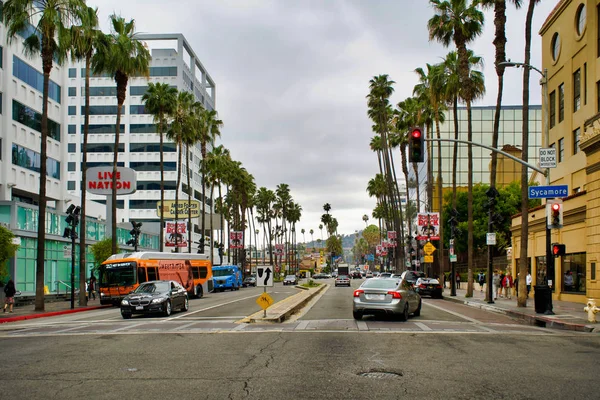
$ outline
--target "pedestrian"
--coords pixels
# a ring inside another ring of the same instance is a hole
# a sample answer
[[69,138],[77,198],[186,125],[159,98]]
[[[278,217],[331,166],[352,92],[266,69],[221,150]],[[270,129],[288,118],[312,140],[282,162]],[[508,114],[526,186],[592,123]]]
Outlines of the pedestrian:
[[514,280],[514,286],[517,299],[518,297],[518,284],[519,278],[518,273]]
[[513,283],[513,281],[510,271],[509,273],[508,271],[503,280],[502,287],[503,285],[505,296],[506,297],[504,298],[511,299]]
[[93,272],[92,272],[89,280],[88,291],[88,299],[92,299],[92,297],[94,301],[96,298],[96,289],[95,291],[96,283],[96,277],[95,277]]
[[13,313],[14,297],[16,293],[16,289],[13,280],[9,280],[5,287],[4,288],[5,297],[5,301],[3,309],[3,313],[5,313],[8,305],[9,307],[9,313]]
[[492,279],[492,288],[494,295],[494,300],[496,300],[498,296],[499,288],[498,290],[499,284],[499,277],[500,277],[496,269],[494,271]]
[[456,276],[456,285],[457,289],[460,289],[460,284],[461,280],[460,275],[457,271]]
[[483,289],[485,281],[485,274],[482,272],[480,272],[478,276],[478,280],[480,287],[480,292],[483,293]]
[[531,290],[532,281],[532,277],[530,272],[529,271],[526,277],[527,295],[528,298]]
[[573,291],[573,278],[572,273],[570,270],[566,272],[564,278],[564,288],[565,292],[569,292]]
[[498,293],[498,297],[502,298],[503,296],[503,284],[505,276],[504,272],[500,272],[498,285],[497,290]]

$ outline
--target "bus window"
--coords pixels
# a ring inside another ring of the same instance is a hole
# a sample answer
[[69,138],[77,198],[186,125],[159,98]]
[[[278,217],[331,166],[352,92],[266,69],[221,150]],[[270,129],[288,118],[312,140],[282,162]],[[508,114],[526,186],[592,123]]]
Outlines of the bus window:
[[208,270],[207,267],[199,267],[199,274],[201,279],[202,279],[206,278],[208,274]]
[[155,267],[148,267],[147,270],[148,281],[152,281],[160,279],[158,277],[157,268]]
[[193,279],[199,279],[200,277],[199,268],[197,267],[192,267],[192,271]]
[[140,283],[140,284],[147,281],[146,274],[146,269],[144,268],[138,268],[138,283]]

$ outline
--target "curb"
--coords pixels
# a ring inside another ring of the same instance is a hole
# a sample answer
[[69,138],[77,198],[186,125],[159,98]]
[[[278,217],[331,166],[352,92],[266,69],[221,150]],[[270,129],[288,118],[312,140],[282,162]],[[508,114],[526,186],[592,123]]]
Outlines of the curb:
[[99,306],[85,307],[80,308],[49,312],[11,317],[2,319],[0,317],[0,324],[20,321],[40,318],[56,316],[81,312],[113,307],[111,305],[103,305]]
[[[309,293],[303,298],[295,303],[293,303],[284,311],[278,315],[270,316],[263,318],[263,311],[259,311],[246,319],[242,322],[251,323],[263,322],[276,323],[281,323],[287,319],[293,314],[301,308],[307,303],[315,296],[323,290],[329,285],[324,284],[320,287]],[[305,293],[307,292],[300,292],[294,296]]]
[[536,316],[520,312],[480,303],[461,299],[454,297],[448,297],[444,296],[444,300],[466,305],[488,311],[511,316],[525,321],[530,325],[546,328],[550,328],[582,332],[594,332],[600,330],[597,328],[589,325],[572,323],[555,320],[551,318],[540,316]]

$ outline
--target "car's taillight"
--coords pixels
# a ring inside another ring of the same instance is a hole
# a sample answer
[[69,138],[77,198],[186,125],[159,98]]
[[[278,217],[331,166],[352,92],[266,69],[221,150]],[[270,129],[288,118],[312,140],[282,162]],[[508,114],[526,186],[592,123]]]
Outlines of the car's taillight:
[[392,298],[397,299],[402,299],[402,295],[398,292],[394,291],[389,291],[386,293],[392,295]]
[[441,285],[437,285],[436,288],[438,289],[442,289],[442,286]]
[[353,296],[355,297],[359,297],[361,293],[364,293],[364,290],[358,289],[356,291],[355,289]]
[[420,283],[419,288],[425,289],[427,286],[425,284],[421,284]]

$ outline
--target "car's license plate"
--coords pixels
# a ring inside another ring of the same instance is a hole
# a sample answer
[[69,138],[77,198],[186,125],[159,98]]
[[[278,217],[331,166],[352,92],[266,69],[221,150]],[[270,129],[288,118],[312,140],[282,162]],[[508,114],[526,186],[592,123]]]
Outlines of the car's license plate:
[[382,294],[367,294],[365,297],[370,300],[383,300],[385,296]]
[[427,286],[430,288],[428,289],[432,289],[435,287],[432,285]]
[[136,310],[142,310],[145,308],[142,306],[136,306]]

